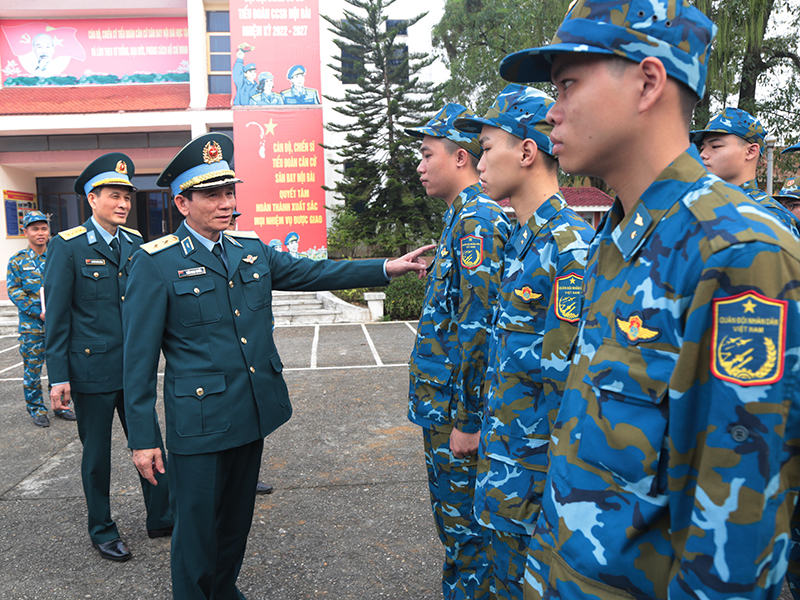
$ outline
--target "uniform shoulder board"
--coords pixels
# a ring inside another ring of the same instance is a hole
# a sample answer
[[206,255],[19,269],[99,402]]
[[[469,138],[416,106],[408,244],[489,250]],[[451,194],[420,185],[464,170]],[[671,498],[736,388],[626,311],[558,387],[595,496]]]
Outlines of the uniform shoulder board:
[[242,238],[255,239],[259,239],[257,234],[253,231],[247,231],[229,230],[224,232],[226,235],[234,237]]
[[171,234],[166,236],[165,236],[141,245],[140,248],[149,254],[154,254],[178,243],[179,239],[175,234]]
[[83,226],[81,225],[65,231],[60,232],[59,235],[65,240],[70,240],[83,234],[88,230]]
[[129,233],[133,234],[139,237],[143,237],[141,233],[137,230],[132,228],[125,227],[120,225],[119,227],[125,231]]

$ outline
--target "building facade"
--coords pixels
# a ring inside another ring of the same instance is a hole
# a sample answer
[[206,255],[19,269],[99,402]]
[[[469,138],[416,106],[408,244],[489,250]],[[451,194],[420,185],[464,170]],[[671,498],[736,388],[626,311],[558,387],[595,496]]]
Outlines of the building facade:
[[[106,152],[120,151],[129,155],[137,166],[132,182],[138,188],[127,225],[141,231],[146,241],[176,230],[181,220],[167,192],[155,185],[156,178],[176,152],[193,137],[209,131],[220,131],[233,136],[233,115],[231,74],[237,51],[230,34],[230,3],[198,0],[138,0],[127,5],[96,0],[39,0],[0,8],[0,188],[4,193],[3,233],[0,237],[0,260],[6,260],[27,243],[19,228],[25,211],[36,208],[50,214],[53,233],[76,226],[91,215],[86,199],[74,193],[73,182],[87,164]],[[409,52],[431,52],[431,29],[440,18],[444,0],[407,0],[389,7],[387,17],[398,21],[428,10],[428,15],[405,32]],[[340,53],[326,22],[320,18],[320,94],[341,97],[344,88],[328,65]],[[342,0],[327,0],[318,7],[322,13],[339,19],[348,5]],[[422,77],[439,82],[448,76],[444,66],[436,62]],[[321,103],[324,123],[341,118],[324,96]],[[332,185],[337,173],[326,159],[323,184]],[[247,2],[252,7],[296,6],[297,2]],[[325,131],[325,144],[338,143]],[[259,181],[247,181],[242,186],[259,187]],[[335,199],[326,196],[328,206]]]

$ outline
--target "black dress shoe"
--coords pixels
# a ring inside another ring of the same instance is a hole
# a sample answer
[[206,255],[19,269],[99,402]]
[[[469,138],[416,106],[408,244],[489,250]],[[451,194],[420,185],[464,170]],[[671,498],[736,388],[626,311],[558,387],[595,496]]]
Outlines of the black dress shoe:
[[171,536],[174,528],[173,526],[157,529],[148,529],[147,531],[148,537],[152,539],[157,538]]
[[75,414],[73,410],[68,409],[63,411],[54,413],[56,417],[62,419],[66,421],[76,421],[77,419]]
[[101,543],[92,543],[93,547],[97,549],[101,557],[112,561],[123,562],[132,558],[132,555],[124,543],[120,538],[116,538],[116,539]]
[[32,418],[35,425],[44,428],[50,426],[50,422],[48,416],[45,414],[37,414]]
[[268,484],[258,481],[256,487],[256,492],[255,490],[256,495],[263,495],[272,493],[274,489],[272,485]]

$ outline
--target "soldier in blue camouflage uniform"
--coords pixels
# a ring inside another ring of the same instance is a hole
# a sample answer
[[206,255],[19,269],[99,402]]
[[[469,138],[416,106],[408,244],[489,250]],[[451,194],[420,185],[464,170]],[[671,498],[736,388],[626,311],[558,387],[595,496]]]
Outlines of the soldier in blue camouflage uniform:
[[432,507],[438,533],[446,552],[443,570],[443,591],[445,599],[474,600],[489,598],[490,569],[486,551],[487,535],[471,514],[477,465],[476,456],[483,409],[481,394],[485,380],[492,312],[497,299],[502,272],[503,251],[510,229],[508,220],[500,207],[481,192],[476,168],[481,152],[477,135],[458,132],[453,124],[458,117],[474,115],[460,104],[448,104],[424,126],[405,130],[411,135],[422,138],[422,159],[417,170],[428,195],[445,201],[448,205],[444,218],[444,228],[430,272],[410,365],[409,420],[422,427]]
[[681,0],[613,2],[576,1],[549,46],[521,51],[503,59],[500,74],[513,81],[553,81],[560,95],[548,114],[554,151],[565,172],[602,177],[618,194],[590,246],[584,282],[584,299],[565,392],[551,439],[549,470],[525,576],[525,598],[666,599],[778,598],[789,552],[789,524],[800,481],[800,286],[800,246],[786,227],[737,188],[708,173],[688,137],[692,108],[704,92],[708,54],[716,28],[698,9]]
[[[47,218],[41,211],[31,211],[23,218],[23,231],[29,242],[28,247],[14,254],[9,261],[7,272],[7,289],[9,298],[19,310],[19,347],[24,366],[23,379],[23,390],[28,412],[37,426],[46,427],[50,426],[41,386],[41,372],[44,361],[44,317],[40,296],[47,244],[49,237],[49,227]],[[65,420],[74,421],[75,416],[72,410],[55,411],[56,416]]]
[[[786,578],[794,600],[800,600],[800,503],[795,508],[792,520],[792,544],[790,552]],[[772,197],[797,218],[800,218],[800,173],[784,181],[782,189]]]
[[798,219],[800,219],[800,172],[794,176],[786,180],[781,190],[772,197],[785,209]]
[[460,131],[479,134],[483,152],[478,167],[484,192],[496,201],[508,197],[518,219],[504,250],[505,262],[499,300],[494,319],[490,350],[491,378],[485,398],[486,406],[481,431],[474,511],[479,523],[488,528],[491,536],[490,555],[496,598],[522,599],[527,549],[539,509],[547,468],[547,451],[551,425],[555,420],[568,371],[567,352],[576,331],[586,253],[594,231],[567,204],[559,190],[558,167],[548,135],[553,128],[544,118],[554,100],[534,88],[513,84],[506,87],[483,118],[460,118],[455,124]]
[[692,140],[698,147],[702,161],[707,169],[727,182],[741,187],[748,196],[769,210],[797,236],[800,237],[797,227],[797,219],[757,186],[756,170],[765,146],[765,138],[767,134],[760,121],[745,111],[737,108],[726,107],[720,114],[711,119],[705,129],[691,132]]

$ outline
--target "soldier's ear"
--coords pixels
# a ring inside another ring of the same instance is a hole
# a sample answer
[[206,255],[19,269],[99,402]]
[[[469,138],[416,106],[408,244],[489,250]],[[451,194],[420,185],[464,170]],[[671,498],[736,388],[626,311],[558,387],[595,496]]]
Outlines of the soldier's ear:
[[455,154],[456,158],[456,163],[458,168],[463,168],[471,165],[471,161],[469,152],[463,148],[459,147]]

